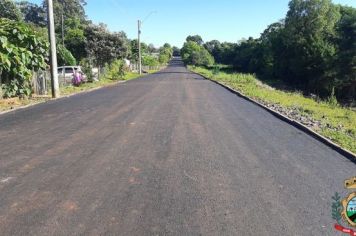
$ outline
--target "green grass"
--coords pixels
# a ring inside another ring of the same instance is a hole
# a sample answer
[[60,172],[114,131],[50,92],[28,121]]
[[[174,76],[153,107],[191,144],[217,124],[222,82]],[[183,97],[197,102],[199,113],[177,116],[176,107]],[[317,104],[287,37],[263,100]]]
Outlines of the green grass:
[[[74,94],[80,92],[87,91],[96,88],[113,85],[120,81],[125,81],[135,79],[140,77],[142,76],[137,73],[129,72],[121,79],[113,80],[106,78],[101,78],[99,81],[95,82],[90,82],[82,84],[78,87],[74,86],[67,86],[63,88],[61,88],[61,95],[69,95]],[[149,73],[153,73],[156,71],[149,71]]]
[[338,105],[333,105],[326,102],[319,102],[312,99],[304,97],[301,93],[295,92],[288,92],[271,88],[260,82],[255,76],[250,74],[232,73],[217,72],[213,73],[213,70],[197,67],[189,67],[189,69],[204,76],[227,85],[241,92],[247,96],[257,100],[279,105],[283,107],[296,109],[301,114],[306,114],[316,120],[320,121],[322,125],[319,127],[314,128],[315,131],[330,139],[341,146],[355,153],[356,153],[356,111],[349,108],[345,108]]
[[[136,79],[142,76],[137,73],[127,72],[124,78],[115,80],[104,78],[97,82],[84,83],[77,87],[75,86],[71,86],[61,87],[60,90],[61,96],[65,96],[98,88],[113,85],[120,81]],[[30,98],[26,99],[21,99],[17,97],[8,99],[0,99],[0,112],[11,110],[21,107],[25,106],[39,103],[51,100],[51,95],[50,97],[51,92],[49,90],[49,95],[43,96],[34,96]],[[157,71],[152,70],[147,73],[153,73]]]

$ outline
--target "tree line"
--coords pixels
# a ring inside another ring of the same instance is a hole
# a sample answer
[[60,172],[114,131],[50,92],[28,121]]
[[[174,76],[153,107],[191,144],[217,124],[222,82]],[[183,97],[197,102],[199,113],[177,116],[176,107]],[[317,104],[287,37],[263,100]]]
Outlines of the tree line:
[[[199,35],[189,36],[182,50],[182,57],[188,64],[211,65],[212,61],[206,55],[205,49],[212,55],[216,63],[230,65],[237,71],[257,74],[261,80],[279,80],[290,87],[303,91],[307,94],[315,94],[323,98],[335,96],[340,100],[354,101],[356,97],[356,9],[352,7],[333,4],[330,0],[290,0],[289,9],[285,18],[268,26],[259,38],[250,38],[242,40],[237,43],[221,42],[214,40],[204,43]],[[201,57],[198,56],[200,51]]]
[[[55,28],[57,43],[57,56],[59,65],[76,65],[80,64],[87,67],[103,67],[112,63],[119,59],[128,59],[135,64],[138,60],[138,47],[137,40],[130,40],[124,32],[111,32],[104,23],[94,24],[86,15],[85,10],[86,0],[53,0],[54,12]],[[27,88],[26,91],[30,91],[29,84],[30,77],[33,70],[46,67],[46,63],[39,63],[35,66],[28,65],[20,67],[16,61],[11,61],[9,57],[9,47],[14,48],[21,46],[17,39],[18,35],[12,32],[11,27],[17,26],[22,35],[30,38],[34,38],[36,42],[41,42],[41,50],[35,52],[48,63],[48,52],[47,11],[46,0],[39,5],[25,1],[16,2],[13,0],[0,0],[0,43],[0,74],[2,86],[5,97],[23,94],[23,90],[18,88]],[[142,42],[143,63],[149,65],[167,64],[173,53],[173,49],[170,44],[166,44],[160,48],[156,48],[152,45],[147,45]],[[26,53],[19,52],[18,57],[21,61],[31,61],[26,56],[30,54],[33,48],[39,47],[33,44],[28,44],[21,49]],[[19,76],[26,68],[26,76],[23,77]],[[29,63],[35,64],[36,60]],[[13,87],[11,84],[17,84]],[[6,44],[2,42],[6,40]]]

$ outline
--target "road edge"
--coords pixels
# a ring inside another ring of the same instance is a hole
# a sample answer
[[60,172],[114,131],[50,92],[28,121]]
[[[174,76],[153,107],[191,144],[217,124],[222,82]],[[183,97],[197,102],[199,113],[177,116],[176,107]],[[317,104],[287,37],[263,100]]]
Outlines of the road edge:
[[24,106],[20,106],[14,109],[4,111],[0,112],[0,116],[28,108],[42,104],[68,98],[75,96],[84,94],[88,93],[101,89],[117,85],[128,81],[130,80],[124,80],[120,81],[114,82],[111,84],[109,84],[97,87],[87,90],[82,91],[75,93],[61,96],[58,98],[49,98],[48,100],[41,102],[30,104]]
[[67,98],[88,93],[101,89],[113,86],[116,86],[122,83],[124,83],[132,80],[141,78],[147,75],[154,74],[166,68],[165,66],[164,68],[160,70],[155,72],[142,75],[132,79],[126,80],[121,80],[114,82],[110,84],[104,85],[87,90],[82,91],[75,93],[61,96],[58,98],[51,98],[47,100],[42,102],[34,103],[23,106],[16,107],[15,109],[8,110],[0,112],[0,116],[28,108],[42,104]]
[[311,136],[317,140],[323,143],[337,152],[345,157],[352,162],[356,164],[356,154],[346,149],[335,143],[331,140],[325,137],[313,130],[297,121],[290,118],[264,105],[256,100],[249,97],[227,85],[211,79],[199,73],[189,70],[190,72],[198,75],[201,76],[206,79],[219,85],[233,93],[238,96],[262,108],[281,120],[282,120],[297,128],[302,131]]

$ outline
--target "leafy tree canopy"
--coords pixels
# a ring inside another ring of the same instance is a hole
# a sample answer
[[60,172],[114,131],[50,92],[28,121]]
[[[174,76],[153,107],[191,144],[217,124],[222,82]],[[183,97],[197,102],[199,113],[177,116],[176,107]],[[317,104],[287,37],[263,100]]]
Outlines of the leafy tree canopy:
[[201,66],[208,66],[214,64],[214,59],[207,50],[196,42],[192,41],[187,41],[184,45],[181,51],[181,55],[183,60],[186,64]]
[[31,3],[27,1],[20,1],[22,2],[18,2],[17,5],[21,12],[23,16],[25,22],[32,23],[36,25],[36,26],[45,27],[46,25],[46,14],[45,9],[41,6],[36,5],[38,4]]
[[197,35],[193,35],[195,36],[188,36],[186,39],[187,42],[192,41],[198,43],[196,44],[201,45],[203,44],[203,40],[201,36]]
[[94,59],[95,64],[103,67],[106,63],[110,64],[112,62],[116,59],[122,59],[128,56],[129,48],[129,43],[126,34],[123,32],[110,33],[104,24],[96,25],[92,25],[87,26],[85,30],[86,44],[86,50],[90,58]]
[[22,20],[22,15],[20,11],[17,7],[15,2],[12,0],[0,0],[0,18],[6,18],[12,20],[18,21]]

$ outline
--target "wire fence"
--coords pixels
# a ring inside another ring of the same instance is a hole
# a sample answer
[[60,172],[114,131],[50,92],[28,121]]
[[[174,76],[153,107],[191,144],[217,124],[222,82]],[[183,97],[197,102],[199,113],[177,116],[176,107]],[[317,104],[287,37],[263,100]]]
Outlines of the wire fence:
[[[33,73],[31,84],[32,84],[33,92],[36,95],[45,96],[51,94],[51,75],[49,70],[40,70],[38,71]],[[58,76],[59,85],[60,87],[64,87],[69,86],[72,84],[70,79],[66,78],[63,74]],[[160,70],[164,68],[164,66],[142,66],[142,71],[144,72],[148,72],[154,70]],[[130,67],[130,71],[137,72],[138,72],[139,69],[137,64],[131,64]],[[93,77],[98,77],[98,72],[94,73],[93,71]],[[103,71],[102,69],[100,74],[104,74],[104,69]]]
[[31,82],[34,94],[39,95],[48,95],[51,91],[51,83],[50,78],[51,80],[50,72],[48,71],[39,70],[41,71],[34,72],[32,77],[32,81]]
[[[33,72],[31,83],[33,91],[33,94],[38,95],[49,95],[51,92],[51,74],[49,70],[40,70],[36,72]],[[65,87],[71,85],[72,83],[62,75],[58,75],[59,86],[61,87]]]
[[[159,65],[157,66],[142,66],[142,71],[146,72],[154,70],[160,70],[164,68],[164,66]],[[139,67],[138,64],[132,64],[129,66],[131,71],[137,72],[139,71]]]

